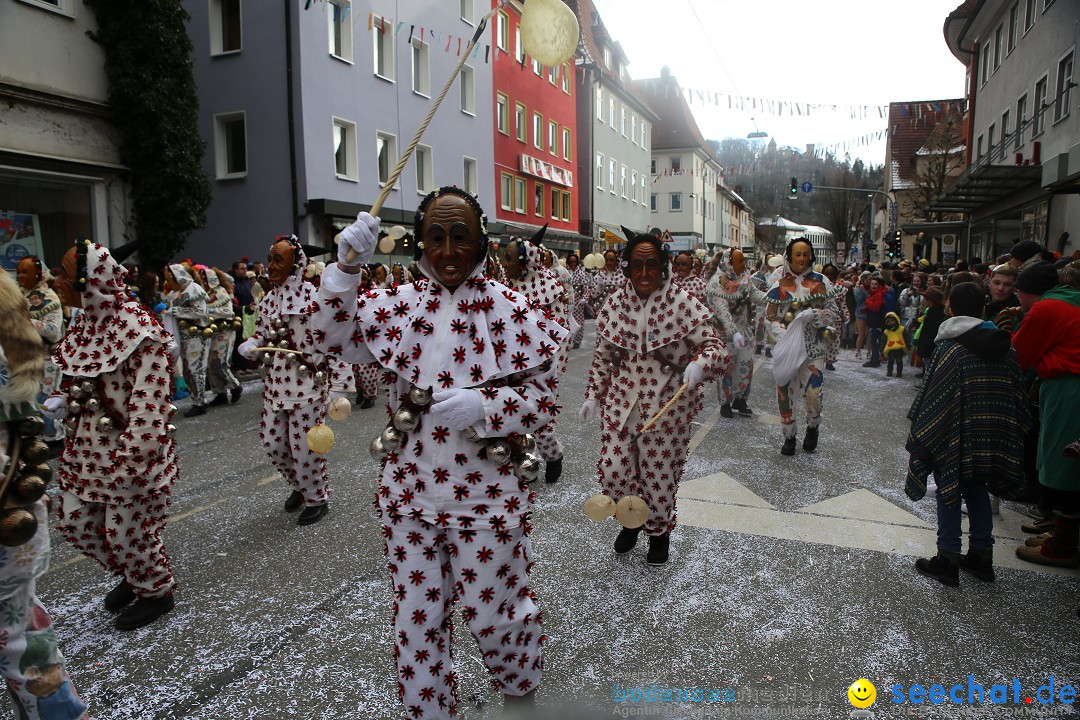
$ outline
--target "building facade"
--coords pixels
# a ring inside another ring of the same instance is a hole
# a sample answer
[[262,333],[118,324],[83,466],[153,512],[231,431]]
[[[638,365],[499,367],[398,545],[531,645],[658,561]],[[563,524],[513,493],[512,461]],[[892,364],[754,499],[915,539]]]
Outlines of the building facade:
[[[241,0],[187,0],[200,105],[200,131],[209,144],[205,165],[215,189],[205,228],[193,235],[186,252],[199,261],[222,264],[243,256],[262,257],[274,236],[294,231],[305,242],[330,246],[336,233],[375,201],[474,33],[478,22],[491,9],[488,0],[461,0],[452,4],[433,0],[404,4],[383,0],[367,3],[339,0],[310,4],[258,4]],[[385,229],[400,224],[408,231],[393,253],[394,260],[410,260],[414,214],[421,198],[439,185],[457,185],[477,194],[490,218],[495,215],[492,97],[492,57],[482,46],[465,60],[464,67],[379,212]],[[480,43],[494,45],[492,23]]]
[[959,254],[987,259],[1004,253],[1016,240],[1033,239],[1056,251],[1070,253],[1076,248],[1080,222],[1080,118],[1077,105],[1075,61],[1080,22],[1080,3],[1057,0],[968,0],[949,15],[943,29],[950,51],[967,67],[967,169],[934,205],[935,210],[967,213],[968,243]]
[[130,186],[120,159],[120,137],[111,124],[104,51],[88,36],[98,28],[92,9],[77,0],[18,0],[5,3],[0,28],[3,61],[0,65],[0,102],[3,106],[3,130],[0,134],[0,265],[11,271],[26,254],[39,256],[46,265],[55,268],[76,237],[88,237],[109,247],[131,239]]

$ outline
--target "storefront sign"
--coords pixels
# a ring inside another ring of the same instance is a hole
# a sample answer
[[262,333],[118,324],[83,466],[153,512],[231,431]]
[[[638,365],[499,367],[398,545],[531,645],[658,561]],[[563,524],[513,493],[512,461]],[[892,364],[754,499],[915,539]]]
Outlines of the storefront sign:
[[0,210],[0,267],[13,273],[21,259],[32,255],[41,258],[43,255],[38,215],[21,213],[10,211]]
[[520,159],[521,171],[567,187],[573,187],[572,171],[563,169],[555,166],[542,160],[532,157],[526,154],[521,154]]

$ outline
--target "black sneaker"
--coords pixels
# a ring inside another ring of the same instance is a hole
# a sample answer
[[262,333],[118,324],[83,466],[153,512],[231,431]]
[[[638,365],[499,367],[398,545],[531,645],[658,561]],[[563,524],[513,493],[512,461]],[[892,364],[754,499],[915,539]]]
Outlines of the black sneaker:
[[781,451],[781,454],[788,456],[792,456],[795,454],[796,444],[796,437],[785,438]]
[[549,483],[553,483],[561,479],[563,459],[559,457],[559,459],[546,462],[545,473],[545,481]]
[[924,576],[934,579],[947,586],[954,587],[959,587],[959,566],[940,555],[936,555],[930,559],[921,558],[916,560],[915,565],[917,571]]
[[368,409],[374,406],[374,399],[357,394],[357,406],[361,409]]
[[981,557],[975,554],[969,549],[968,553],[960,557],[959,567],[964,570],[971,573],[978,579],[985,582],[995,582],[995,575],[991,557]]
[[836,369],[834,364],[830,362],[826,362],[826,370],[831,371],[835,371],[835,368]]
[[230,391],[230,398],[232,403],[236,403],[242,395],[243,389],[242,385],[238,385]]
[[880,367],[881,363],[879,362],[878,362],[869,361],[865,363],[864,362],[863,367],[871,368],[875,368]]
[[723,403],[720,408],[720,412],[722,417],[727,418],[733,418],[734,416],[731,405],[727,403]]
[[208,405],[208,407],[215,407],[229,404],[228,394],[224,393],[218,393],[212,401]]
[[629,552],[635,547],[639,534],[644,526],[640,526],[637,528],[623,528],[620,532],[614,544],[614,551],[619,555],[623,555]]
[[117,617],[115,624],[118,629],[127,631],[142,627],[154,621],[174,608],[174,599],[171,592],[159,598],[139,598],[127,609]]
[[814,452],[818,444],[819,428],[817,427],[807,427],[803,444],[803,450],[807,452]]
[[104,605],[106,610],[113,613],[118,612],[135,600],[136,596],[132,588],[127,584],[126,580],[121,580],[119,584],[105,595],[104,600]]
[[284,504],[284,510],[290,513],[295,511],[300,508],[303,503],[303,495],[298,491],[293,490]]
[[194,417],[203,415],[207,413],[207,408],[203,405],[193,405],[188,411],[184,413],[184,417]]
[[773,357],[771,348],[766,348],[765,351],[765,355],[768,359]]
[[319,505],[308,506],[299,514],[297,525],[302,526],[310,525],[319,521],[328,512],[329,508],[328,503],[323,503]]
[[755,355],[761,355],[763,351],[763,347],[761,346],[757,346],[755,350]]
[[665,533],[660,536],[649,536],[649,547],[646,560],[649,565],[654,566],[662,566],[668,561],[669,549],[670,533]]
[[732,408],[742,416],[752,416],[752,411],[748,406],[744,398],[737,398],[732,404]]

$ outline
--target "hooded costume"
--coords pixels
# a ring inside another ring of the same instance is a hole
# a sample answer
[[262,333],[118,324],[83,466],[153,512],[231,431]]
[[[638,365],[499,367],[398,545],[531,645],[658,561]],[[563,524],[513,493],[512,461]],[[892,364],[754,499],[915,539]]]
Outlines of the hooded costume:
[[160,536],[166,525],[172,487],[180,475],[175,453],[175,428],[169,423],[177,408],[169,403],[172,337],[150,312],[128,295],[124,281],[125,270],[104,246],[79,240],[77,289],[82,289],[82,311],[52,355],[64,375],[59,392],[66,400],[67,440],[58,468],[60,495],[57,530],[77,548],[124,581],[137,597],[153,599],[170,597],[175,580]]
[[[753,374],[753,347],[758,315],[757,308],[764,302],[765,294],[752,281],[752,274],[745,265],[742,273],[736,273],[731,264],[732,247],[722,251],[720,263],[706,290],[707,305],[714,311],[714,322],[723,329],[732,358],[730,368],[721,379],[718,395],[721,402],[728,405],[737,400],[742,400],[744,404],[749,399]],[[733,341],[741,335],[743,348]]]
[[572,318],[577,327],[571,339],[571,345],[573,349],[580,347],[584,334],[584,326],[586,311],[588,306],[593,282],[593,278],[579,261],[577,268],[570,275],[570,280],[573,287],[573,292],[574,301],[572,307]]
[[[330,491],[325,457],[310,450],[306,440],[307,432],[324,418],[330,391],[345,392],[352,390],[352,370],[326,357],[311,339],[312,318],[317,309],[315,286],[303,277],[309,261],[307,255],[294,236],[283,236],[273,243],[288,241],[293,249],[293,267],[285,281],[269,290],[259,304],[256,332],[244,345],[244,356],[250,359],[259,359],[264,373],[263,408],[260,424],[260,437],[273,463],[294,492],[299,493],[303,506],[310,507],[323,506],[329,501]],[[263,352],[260,357],[251,348],[273,347],[300,351],[299,353]]]
[[765,313],[770,332],[777,340],[773,353],[773,367],[786,454],[793,454],[797,429],[794,413],[793,393],[801,388],[806,408],[807,437],[803,447],[809,452],[816,448],[823,396],[823,374],[821,365],[827,354],[827,347],[832,338],[824,331],[838,329],[840,321],[834,301],[836,289],[825,276],[813,270],[813,255],[805,271],[795,274],[790,265],[791,248],[795,242],[810,243],[804,239],[796,239],[790,243],[765,299]]
[[[425,255],[418,266],[424,277],[410,285],[370,291],[357,299],[357,277],[331,265],[324,274],[312,332],[323,350],[352,363],[379,362],[389,386],[389,413],[393,423],[381,436],[395,441],[388,446],[373,442],[373,453],[381,447],[382,467],[375,503],[382,524],[394,596],[395,651],[401,700],[413,717],[446,718],[455,714],[458,703],[451,653],[452,609],[457,598],[497,689],[508,695],[528,694],[538,686],[541,672],[542,621],[527,579],[532,565],[529,536],[532,495],[514,457],[533,432],[551,422],[556,412],[557,356],[566,334],[562,327],[523,296],[486,276],[483,255],[465,280],[452,291],[439,282]],[[483,419],[459,432],[444,426],[429,393],[460,389],[482,405]],[[451,190],[443,188],[427,198],[415,223],[420,227],[426,203]],[[388,438],[404,419],[409,431]],[[482,211],[472,203],[484,228]]]
[[[888,312],[885,317],[886,324],[883,330],[883,355],[887,359],[889,376],[891,376],[895,365],[898,378],[903,376],[903,359],[908,350],[905,338],[905,331],[898,314],[894,312]],[[895,327],[890,330],[888,323],[890,317],[895,323]]]
[[207,372],[213,339],[208,308],[210,298],[205,290],[194,280],[186,267],[180,264],[170,264],[168,268],[178,288],[166,294],[167,307],[165,314],[172,316],[177,324],[182,357],[189,387],[192,393],[192,404],[197,408],[204,406],[207,380]]
[[[52,350],[63,335],[63,308],[57,295],[48,285],[49,277],[46,270],[41,268],[37,285],[30,290],[20,287],[29,308],[31,322],[45,348],[45,358],[41,391],[38,396],[38,401],[43,402],[57,388],[61,373],[51,358]],[[63,439],[63,430],[61,425],[47,419],[43,439],[48,442]]]
[[593,311],[593,315],[597,316],[609,296],[625,284],[626,278],[620,270],[608,271],[606,267],[602,267],[594,274],[589,294],[589,301]]
[[[373,362],[364,364],[353,365],[354,377],[358,394],[358,405],[362,408],[372,407],[378,398],[380,391],[380,379],[381,369],[378,363]],[[361,294],[371,289],[388,289],[397,283],[389,268],[384,264],[371,266],[370,278],[365,287],[361,290]],[[374,271],[378,267],[382,267],[386,272],[385,279],[380,285],[377,281]],[[408,274],[400,264],[395,264],[394,268],[401,268],[403,273]]]
[[[0,673],[6,679],[17,717],[33,720],[81,720],[86,717],[86,706],[74,691],[58,649],[51,618],[36,595],[36,580],[48,569],[50,548],[46,504],[42,497],[27,506],[37,523],[33,536],[13,550],[0,553],[0,663]],[[0,476],[6,475],[11,463],[19,463],[24,471],[33,463],[24,455],[12,458],[7,454],[15,435],[23,436],[21,449],[25,449],[28,438],[42,426],[38,418],[39,409],[35,401],[38,395],[43,364],[41,319],[28,316],[24,298],[7,273],[0,273]]]
[[211,338],[207,370],[207,379],[212,390],[219,395],[240,388],[240,383],[232,371],[233,342],[236,334],[235,316],[232,295],[227,288],[223,286],[217,273],[211,267],[203,270],[208,295],[207,312],[211,323],[210,328],[214,331]]
[[597,345],[590,371],[585,400],[597,403],[601,424],[601,452],[597,467],[602,492],[617,502],[626,495],[639,495],[650,508],[643,530],[651,537],[663,537],[676,526],[676,495],[692,433],[691,421],[702,407],[702,396],[699,388],[689,387],[649,432],[641,433],[643,426],[675,396],[688,365],[698,363],[707,382],[725,371],[730,358],[714,327],[709,323],[712,313],[667,275],[659,288],[643,300],[638,295],[629,279],[621,274],[622,283],[611,293],[596,319]]

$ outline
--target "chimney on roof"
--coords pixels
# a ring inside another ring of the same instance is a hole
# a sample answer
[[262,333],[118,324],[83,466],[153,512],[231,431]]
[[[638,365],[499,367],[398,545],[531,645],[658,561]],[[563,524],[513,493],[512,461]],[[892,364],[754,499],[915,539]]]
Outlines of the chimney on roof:
[[661,69],[661,79],[669,79],[671,75],[669,67],[665,65]]

